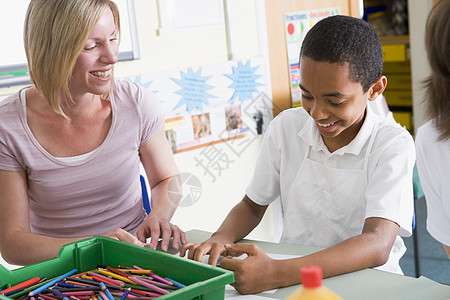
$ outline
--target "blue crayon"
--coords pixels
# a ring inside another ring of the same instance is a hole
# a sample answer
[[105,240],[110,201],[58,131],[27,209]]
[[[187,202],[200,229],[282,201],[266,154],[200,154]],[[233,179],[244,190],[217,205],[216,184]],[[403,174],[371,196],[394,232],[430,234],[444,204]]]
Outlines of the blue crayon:
[[183,288],[187,286],[174,280],[167,277],[165,277],[165,279],[171,282],[176,286],[180,288]]
[[106,287],[104,283],[102,282],[100,282],[100,286],[103,288],[105,288],[104,292],[106,296],[107,296],[109,300],[115,300],[111,293],[109,291]]
[[35,295],[51,286],[60,281],[64,279],[69,276],[78,272],[77,269],[74,269],[52,280],[30,292],[29,292],[28,296],[30,297]]

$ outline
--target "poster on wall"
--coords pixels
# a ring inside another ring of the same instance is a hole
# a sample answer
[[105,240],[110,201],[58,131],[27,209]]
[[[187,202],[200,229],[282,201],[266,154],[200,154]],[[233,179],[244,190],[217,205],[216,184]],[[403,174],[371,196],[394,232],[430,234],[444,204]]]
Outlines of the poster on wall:
[[142,74],[134,78],[125,78],[153,91],[159,98],[164,109],[165,115],[166,136],[170,143],[174,153],[179,153],[207,146],[213,144],[242,138],[248,135],[257,135],[263,133],[272,118],[272,100],[267,85],[267,73],[263,58],[256,57],[248,60],[240,61],[232,61],[154,74]]
[[293,107],[297,107],[301,105],[301,92],[299,88],[300,77],[299,64],[299,55],[302,43],[308,31],[320,20],[326,17],[340,14],[340,9],[338,6],[333,8],[329,8],[287,13],[285,15],[285,29],[287,48],[287,53],[289,69],[289,73],[291,93]]

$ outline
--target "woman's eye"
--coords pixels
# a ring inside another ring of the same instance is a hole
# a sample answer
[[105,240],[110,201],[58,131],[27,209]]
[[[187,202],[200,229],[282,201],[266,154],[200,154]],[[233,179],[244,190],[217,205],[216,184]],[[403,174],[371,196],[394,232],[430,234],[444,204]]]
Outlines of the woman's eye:
[[302,94],[302,98],[310,100],[311,99],[313,99],[313,97],[308,95]]
[[90,46],[86,46],[84,49],[85,51],[89,51],[94,49],[96,46],[94,45]]

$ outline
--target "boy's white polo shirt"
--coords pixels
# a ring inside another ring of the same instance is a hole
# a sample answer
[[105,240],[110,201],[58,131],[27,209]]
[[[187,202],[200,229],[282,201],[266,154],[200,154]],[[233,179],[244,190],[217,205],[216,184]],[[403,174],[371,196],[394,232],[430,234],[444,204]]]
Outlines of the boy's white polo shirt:
[[[288,198],[289,192],[308,152],[308,158],[324,165],[339,169],[353,169],[363,168],[367,149],[374,126],[378,124],[375,138],[368,159],[367,172],[367,184],[364,195],[361,195],[361,201],[365,201],[364,219],[370,217],[378,217],[391,220],[400,225],[399,236],[410,236],[412,229],[413,199],[412,180],[412,172],[415,160],[414,142],[410,134],[398,125],[377,116],[368,106],[365,121],[354,141],[330,154],[313,120],[303,108],[295,108],[284,111],[272,121],[265,135],[252,180],[246,191],[249,198],[259,205],[268,205],[280,196],[282,207],[294,207],[287,202],[295,200]],[[333,241],[326,245],[306,245],[311,246],[330,247]],[[311,234],[320,234],[320,228],[316,228]],[[400,237],[398,247],[404,247]],[[300,239],[296,244],[305,245]],[[399,248],[393,252],[405,252]],[[290,224],[289,220],[285,220],[285,226]],[[351,213],[352,207],[349,207],[347,212]],[[307,173],[300,176],[308,176]],[[283,212],[283,216],[288,215]]]

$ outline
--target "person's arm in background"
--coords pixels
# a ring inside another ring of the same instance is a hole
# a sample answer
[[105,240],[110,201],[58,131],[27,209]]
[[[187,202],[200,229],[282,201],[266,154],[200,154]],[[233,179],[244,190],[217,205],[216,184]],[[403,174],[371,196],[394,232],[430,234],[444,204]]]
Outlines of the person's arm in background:
[[162,238],[161,247],[162,251],[167,251],[171,236],[173,240],[172,245],[174,249],[178,249],[178,247],[186,242],[185,236],[184,232],[169,223],[178,205],[182,195],[182,188],[180,180],[179,172],[174,160],[172,151],[165,135],[165,126],[163,122],[145,144],[139,148],[140,158],[146,172],[151,191],[151,211],[145,220],[138,229],[137,236],[140,241],[145,243],[147,238],[151,236],[150,248],[156,249],[159,239]]
[[226,245],[234,243],[242,239],[250,233],[260,222],[267,208],[267,206],[258,205],[245,195],[243,199],[231,210],[217,231],[212,234],[211,238],[199,244],[187,243],[181,248],[180,255],[183,258],[188,251],[188,258],[198,261],[202,261],[203,257],[208,254],[210,255],[208,263],[212,265],[216,265],[220,255],[226,252]]
[[[35,234],[30,231],[30,211],[28,193],[27,181],[25,172],[0,171],[0,251],[4,259],[9,263],[16,265],[28,265],[49,259],[56,256],[63,245],[83,239],[88,237],[70,238],[56,238]],[[142,246],[145,245],[129,233],[121,229],[116,229],[103,235]]]

